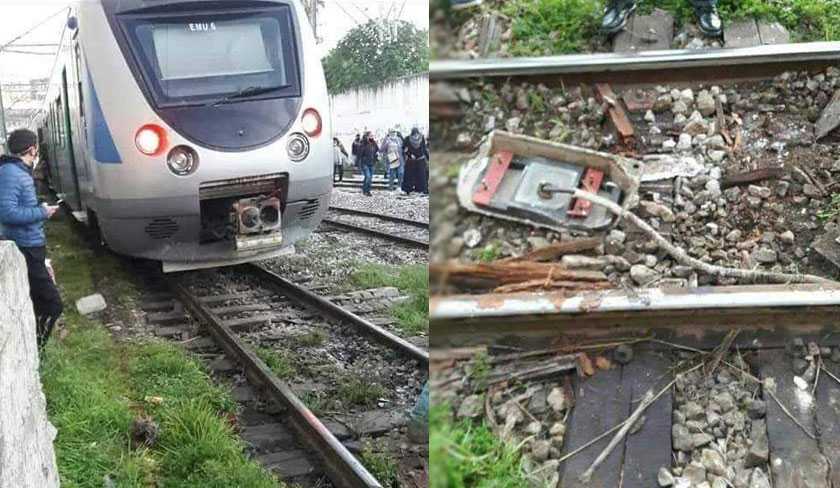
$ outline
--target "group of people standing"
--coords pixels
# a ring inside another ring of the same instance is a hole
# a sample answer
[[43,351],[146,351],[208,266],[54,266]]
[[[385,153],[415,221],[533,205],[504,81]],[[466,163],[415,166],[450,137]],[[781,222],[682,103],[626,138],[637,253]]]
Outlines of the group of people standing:
[[409,136],[405,137],[394,127],[388,133],[381,142],[377,142],[372,132],[367,131],[363,134],[357,134],[353,142],[350,155],[338,139],[334,137],[335,171],[336,181],[343,181],[344,161],[348,160],[356,167],[360,169],[363,175],[363,194],[370,197],[375,164],[380,160],[384,163],[390,191],[395,190],[397,185],[405,194],[418,193],[428,194],[429,161],[430,157],[427,140],[418,128],[413,128]]

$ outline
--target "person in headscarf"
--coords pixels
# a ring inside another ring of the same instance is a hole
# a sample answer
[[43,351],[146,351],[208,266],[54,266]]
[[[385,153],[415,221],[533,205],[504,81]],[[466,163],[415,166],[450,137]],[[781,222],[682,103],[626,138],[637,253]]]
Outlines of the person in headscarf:
[[414,127],[411,132],[404,142],[405,162],[405,174],[403,187],[403,191],[409,194],[416,192],[428,194],[428,162],[430,158],[428,149],[425,139],[418,128]]
[[403,183],[404,177],[405,164],[403,148],[403,140],[399,138],[395,129],[391,129],[383,141],[380,150],[384,156],[387,169],[387,177],[389,186],[389,190],[394,190],[397,186],[401,188]]

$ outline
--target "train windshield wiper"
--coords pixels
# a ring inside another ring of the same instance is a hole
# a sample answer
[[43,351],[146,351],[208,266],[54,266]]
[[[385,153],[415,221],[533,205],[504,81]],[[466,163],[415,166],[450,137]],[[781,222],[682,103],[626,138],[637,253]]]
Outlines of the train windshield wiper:
[[214,107],[231,101],[236,99],[259,95],[281,90],[290,86],[291,85],[285,84],[284,85],[266,86],[251,86],[240,90],[235,93],[228,95],[210,105]]

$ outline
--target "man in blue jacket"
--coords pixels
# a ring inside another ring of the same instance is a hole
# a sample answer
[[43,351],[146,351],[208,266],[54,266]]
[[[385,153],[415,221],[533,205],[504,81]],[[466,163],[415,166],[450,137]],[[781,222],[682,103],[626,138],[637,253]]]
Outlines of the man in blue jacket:
[[44,230],[44,222],[55,214],[59,207],[38,204],[33,177],[33,170],[38,162],[38,141],[35,133],[25,129],[12,131],[7,140],[9,155],[0,156],[0,238],[14,241],[26,259],[31,296],[36,317],[38,343],[40,349],[45,345],[54,326],[63,311],[63,307],[59,293],[46,266],[46,242]]

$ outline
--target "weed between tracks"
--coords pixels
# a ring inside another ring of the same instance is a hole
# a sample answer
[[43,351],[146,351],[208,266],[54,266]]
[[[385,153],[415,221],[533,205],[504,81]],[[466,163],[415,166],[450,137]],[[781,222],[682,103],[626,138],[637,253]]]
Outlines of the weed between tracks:
[[[275,487],[280,483],[257,464],[245,458],[242,445],[228,420],[235,405],[226,389],[215,386],[201,364],[176,347],[156,341],[131,343],[115,341],[100,321],[84,318],[73,310],[74,300],[99,290],[106,290],[110,308],[131,302],[136,293],[118,259],[110,255],[95,257],[64,220],[48,224],[49,251],[66,305],[66,335],[57,333],[48,346],[41,364],[41,372],[50,420],[58,430],[55,446],[62,484],[68,487],[100,487],[111,483],[120,487]],[[142,415],[149,416],[160,426],[158,438],[151,448],[131,448],[131,421]]]
[[521,456],[515,446],[499,439],[486,425],[469,421],[453,422],[451,408],[445,404],[433,406],[430,413],[430,438],[429,442],[430,456],[430,488],[517,488],[530,485],[521,468]]
[[291,357],[291,353],[284,351],[271,349],[264,347],[258,347],[256,351],[257,356],[267,365],[278,378],[282,379],[286,379],[296,374],[296,369],[294,366],[294,358]]
[[426,264],[407,265],[398,267],[366,263],[358,265],[352,276],[352,281],[358,286],[366,288],[393,286],[409,296],[407,300],[394,306],[391,311],[393,316],[397,319],[399,327],[408,334],[428,333],[428,307],[429,303],[428,276],[428,268]]
[[393,458],[381,450],[374,446],[372,442],[368,441],[365,444],[361,454],[361,461],[376,479],[381,483],[384,488],[399,488],[398,471],[397,465]]

